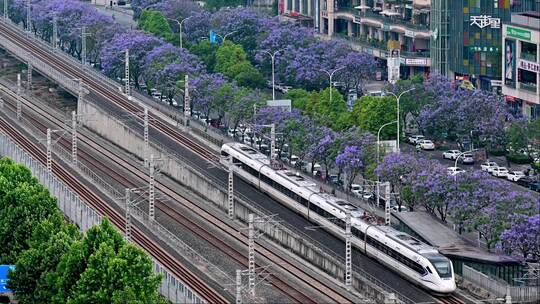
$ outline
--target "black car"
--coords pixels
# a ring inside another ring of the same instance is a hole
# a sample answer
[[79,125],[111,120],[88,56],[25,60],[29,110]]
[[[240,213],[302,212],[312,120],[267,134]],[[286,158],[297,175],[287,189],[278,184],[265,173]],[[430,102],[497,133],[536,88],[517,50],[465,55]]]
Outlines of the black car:
[[527,177],[523,177],[517,180],[517,184],[530,189],[534,191],[539,191],[540,193],[540,180],[536,179],[538,178],[531,177],[525,176]]

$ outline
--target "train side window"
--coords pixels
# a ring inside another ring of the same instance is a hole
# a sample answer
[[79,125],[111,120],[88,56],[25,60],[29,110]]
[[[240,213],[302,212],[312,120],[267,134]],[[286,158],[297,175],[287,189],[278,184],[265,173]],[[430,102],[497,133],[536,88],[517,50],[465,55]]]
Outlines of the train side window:
[[229,157],[229,154],[226,152],[222,150],[221,152],[221,156],[228,157]]
[[431,274],[432,274],[432,272],[429,266],[426,266],[427,271]]

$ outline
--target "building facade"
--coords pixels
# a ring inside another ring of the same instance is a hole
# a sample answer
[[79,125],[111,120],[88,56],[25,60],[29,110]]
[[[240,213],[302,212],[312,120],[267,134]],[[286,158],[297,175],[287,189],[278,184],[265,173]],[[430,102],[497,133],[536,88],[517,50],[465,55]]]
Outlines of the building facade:
[[503,79],[502,84],[502,92],[506,97],[507,102],[514,112],[523,114],[523,116],[533,118],[540,118],[540,11],[529,12],[512,14],[511,19],[508,23],[504,23],[502,27],[502,40],[503,49],[501,62]]
[[433,0],[432,7],[432,16],[430,25],[432,34],[431,51],[433,70],[457,80],[470,80],[476,87],[489,90],[500,90],[502,74],[501,54],[503,49],[502,44],[502,23],[510,21],[511,13],[535,10],[538,6],[538,0]]
[[283,10],[282,15],[301,20],[307,18],[311,18],[316,29],[322,35],[347,39],[353,49],[371,54],[382,60],[382,66],[386,66],[385,61],[398,49],[400,60],[400,73],[403,78],[412,74],[429,72],[431,61],[429,54],[430,31],[429,24],[430,6],[431,0],[293,0],[283,0]]

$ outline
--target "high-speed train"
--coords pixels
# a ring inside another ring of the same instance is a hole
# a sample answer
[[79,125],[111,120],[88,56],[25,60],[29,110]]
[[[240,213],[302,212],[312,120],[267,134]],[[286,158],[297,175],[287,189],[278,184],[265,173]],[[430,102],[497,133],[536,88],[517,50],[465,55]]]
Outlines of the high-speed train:
[[351,220],[352,244],[365,254],[377,260],[413,283],[435,294],[442,295],[452,293],[456,288],[453,269],[450,260],[441,254],[434,248],[405,233],[396,230],[388,226],[375,225],[365,220],[365,214],[362,210],[348,202],[327,193],[322,193],[313,181],[296,172],[285,169],[273,169],[267,156],[246,145],[238,143],[226,143],[221,147],[222,163],[228,166],[231,155],[236,166],[235,174],[296,212],[301,214],[309,220],[324,226],[331,233],[340,238],[344,236],[346,210],[350,210]]

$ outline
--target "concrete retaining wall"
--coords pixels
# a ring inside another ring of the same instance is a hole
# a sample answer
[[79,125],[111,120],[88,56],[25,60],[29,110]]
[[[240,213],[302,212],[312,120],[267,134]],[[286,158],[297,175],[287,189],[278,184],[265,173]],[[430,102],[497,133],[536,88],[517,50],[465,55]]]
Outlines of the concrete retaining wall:
[[[344,261],[326,253],[311,243],[304,235],[300,235],[281,224],[273,227],[268,226],[262,227],[268,240],[282,247],[314,265],[339,281],[343,281],[345,275],[344,266]],[[85,126],[122,148],[142,159],[144,155],[144,142],[141,134],[135,131],[97,107],[87,102],[78,103],[78,114],[86,115],[92,115],[92,119],[85,122]],[[227,192],[226,188],[216,183],[192,167],[184,160],[175,157],[162,159],[161,172],[169,176],[226,212],[228,208]],[[353,288],[363,295],[381,303],[388,301],[388,289],[382,287],[382,283],[371,277],[366,273],[353,272]],[[252,213],[258,216],[269,215],[241,199],[235,199],[235,217],[247,224],[248,215]],[[175,154],[164,150],[151,142],[149,152],[155,156]],[[398,296],[398,302],[409,302],[403,299]]]

